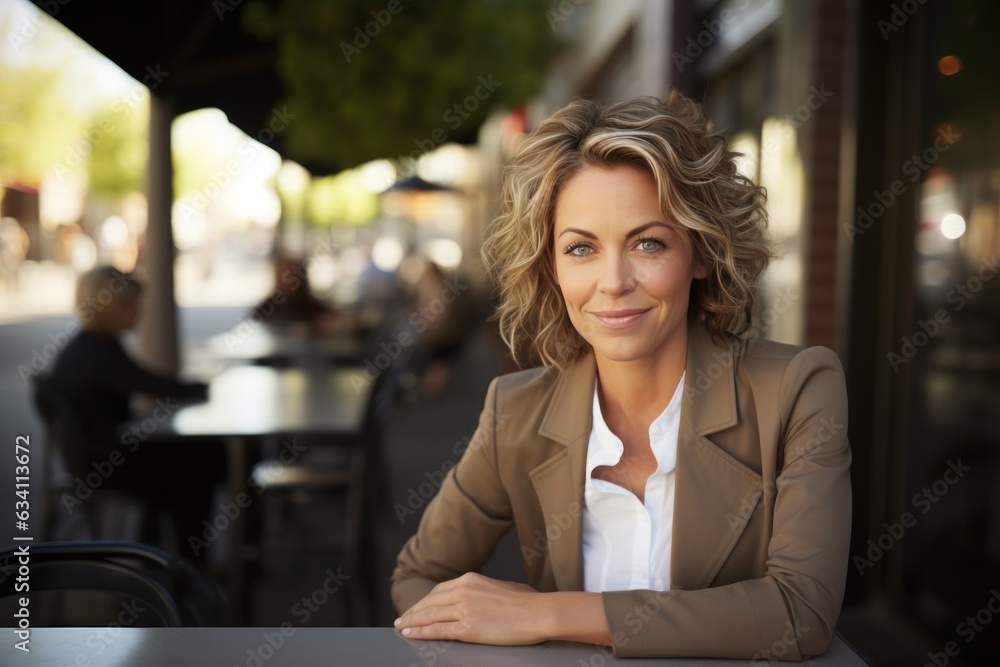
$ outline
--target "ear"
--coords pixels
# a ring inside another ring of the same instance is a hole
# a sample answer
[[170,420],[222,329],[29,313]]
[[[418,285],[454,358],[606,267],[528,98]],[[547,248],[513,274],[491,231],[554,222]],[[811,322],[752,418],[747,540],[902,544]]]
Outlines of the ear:
[[693,274],[693,278],[703,279],[707,277],[710,272],[710,268],[708,264],[700,260],[697,260],[694,267]]

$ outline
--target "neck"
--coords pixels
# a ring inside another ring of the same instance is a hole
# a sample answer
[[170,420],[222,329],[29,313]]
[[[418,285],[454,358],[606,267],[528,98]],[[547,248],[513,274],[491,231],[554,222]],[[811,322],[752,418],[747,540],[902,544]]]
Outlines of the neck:
[[680,328],[675,337],[654,355],[626,362],[612,361],[596,355],[598,393],[605,422],[616,432],[615,428],[644,431],[649,425],[668,405],[686,368],[688,336],[685,328]]
[[105,328],[91,324],[82,327],[82,330],[99,337],[112,340],[118,338],[119,332],[109,330]]

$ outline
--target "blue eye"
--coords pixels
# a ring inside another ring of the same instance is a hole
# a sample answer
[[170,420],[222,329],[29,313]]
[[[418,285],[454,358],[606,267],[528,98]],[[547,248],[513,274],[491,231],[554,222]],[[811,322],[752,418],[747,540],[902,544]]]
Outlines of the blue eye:
[[[589,255],[591,249],[588,245],[582,244],[574,244],[569,247],[564,251],[565,253],[573,256],[582,257]],[[579,250],[585,250],[585,253],[581,253],[577,252]]]
[[652,238],[643,238],[638,241],[637,245],[645,252],[654,253],[666,247],[666,244],[658,239]]

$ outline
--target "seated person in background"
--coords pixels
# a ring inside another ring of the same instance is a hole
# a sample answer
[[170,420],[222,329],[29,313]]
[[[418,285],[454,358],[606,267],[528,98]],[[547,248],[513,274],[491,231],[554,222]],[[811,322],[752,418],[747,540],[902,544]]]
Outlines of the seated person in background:
[[477,314],[477,304],[467,291],[468,284],[461,275],[449,279],[441,268],[432,261],[424,261],[425,268],[416,285],[416,314],[413,322],[417,330],[424,328],[418,355],[418,366],[425,366],[421,382],[423,392],[430,397],[442,394],[450,379],[453,363],[474,324]]
[[116,449],[124,460],[101,484],[100,489],[124,490],[149,501],[154,509],[167,509],[173,515],[180,555],[195,561],[204,560],[204,549],[193,550],[188,539],[190,535],[202,536],[202,520],[206,518],[215,483],[224,475],[224,457],[220,448],[212,446],[186,447],[143,445],[147,437],[120,431],[122,424],[133,418],[130,406],[130,398],[137,393],[161,399],[168,413],[182,400],[205,400],[208,386],[200,383],[185,383],[150,371],[137,364],[126,352],[119,337],[136,325],[141,287],[134,277],[109,266],[101,266],[84,273],[78,280],[76,306],[82,329],[56,358],[49,382],[73,406],[87,451],[76,459],[88,462],[84,470],[71,470],[73,475],[83,479],[94,470],[89,463],[105,462]]
[[303,262],[284,257],[278,257],[274,264],[274,287],[271,293],[252,310],[252,317],[269,326],[306,326],[310,335],[322,335],[350,329],[352,325],[352,319],[350,315],[332,308],[313,295],[310,288],[307,268]]

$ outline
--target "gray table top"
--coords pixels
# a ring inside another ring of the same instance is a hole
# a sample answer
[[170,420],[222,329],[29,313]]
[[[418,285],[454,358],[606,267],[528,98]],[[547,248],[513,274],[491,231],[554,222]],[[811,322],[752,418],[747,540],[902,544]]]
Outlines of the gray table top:
[[341,334],[322,336],[313,336],[302,333],[296,334],[295,329],[282,331],[270,327],[246,324],[210,338],[207,345],[215,357],[234,361],[248,361],[266,359],[283,359],[304,361],[338,359],[359,359],[365,349],[365,341],[353,335]]
[[[392,628],[309,628],[286,626],[283,630],[279,628],[39,628],[31,630],[30,653],[15,649],[12,631],[0,647],[0,663],[7,667],[23,665],[53,667],[102,665],[156,667],[221,667],[348,666],[407,667],[436,666],[511,667],[605,665],[615,661],[609,649],[582,644],[555,642],[523,647],[484,646],[457,642],[423,642],[404,639]],[[693,659],[654,660],[650,659],[630,659],[621,663],[631,667],[669,664],[705,667],[760,664],[764,661]],[[833,666],[864,666],[864,662],[836,637],[828,653],[807,662],[812,665]]]
[[373,383],[364,379],[364,367],[354,365],[312,369],[237,366],[227,369],[211,380],[208,401],[181,407],[163,423],[156,426],[156,435],[211,437],[316,434],[355,434],[360,430]]

